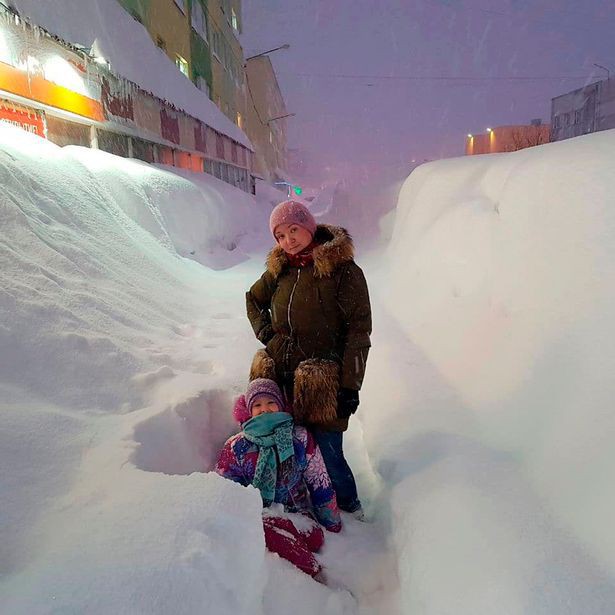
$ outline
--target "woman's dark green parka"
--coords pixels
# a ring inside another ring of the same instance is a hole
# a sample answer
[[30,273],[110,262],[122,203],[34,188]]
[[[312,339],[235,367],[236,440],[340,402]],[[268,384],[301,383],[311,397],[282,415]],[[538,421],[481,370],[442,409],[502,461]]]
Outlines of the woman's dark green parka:
[[353,261],[354,251],[352,240],[346,230],[337,226],[318,225],[314,238],[313,263],[299,268],[290,266],[287,256],[280,246],[275,246],[268,256],[265,272],[246,294],[247,314],[257,338],[264,344],[270,357],[274,360],[278,379],[288,392],[292,391],[294,372],[301,361],[313,358],[332,360],[340,365],[341,373],[339,387],[359,390],[363,381],[372,325],[368,288],[361,268]]

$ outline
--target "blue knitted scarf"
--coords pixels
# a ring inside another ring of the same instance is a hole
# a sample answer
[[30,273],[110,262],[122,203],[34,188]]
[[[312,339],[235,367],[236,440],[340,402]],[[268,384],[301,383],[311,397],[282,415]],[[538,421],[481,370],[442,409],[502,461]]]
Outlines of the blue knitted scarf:
[[269,505],[274,501],[277,479],[278,463],[282,463],[294,455],[293,438],[293,419],[291,415],[285,412],[277,412],[273,413],[264,413],[248,420],[243,426],[244,436],[259,447],[259,453],[253,481],[253,485],[259,489],[265,506]]

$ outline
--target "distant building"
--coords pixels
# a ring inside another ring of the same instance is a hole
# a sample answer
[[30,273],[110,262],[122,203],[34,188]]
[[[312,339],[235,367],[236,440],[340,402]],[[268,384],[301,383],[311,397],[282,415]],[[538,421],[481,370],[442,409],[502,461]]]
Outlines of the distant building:
[[532,120],[531,125],[514,125],[489,128],[484,132],[479,134],[468,134],[466,141],[466,155],[471,155],[510,152],[550,142],[550,126],[539,120]]
[[552,127],[552,140],[557,141],[589,133],[615,128],[615,78],[610,78],[589,85],[552,99],[551,117]]
[[255,147],[254,168],[255,172],[268,181],[284,180],[288,171],[286,125],[288,121],[284,118],[288,113],[272,64],[268,56],[262,56],[246,61],[246,74],[248,94],[247,120],[246,133]]

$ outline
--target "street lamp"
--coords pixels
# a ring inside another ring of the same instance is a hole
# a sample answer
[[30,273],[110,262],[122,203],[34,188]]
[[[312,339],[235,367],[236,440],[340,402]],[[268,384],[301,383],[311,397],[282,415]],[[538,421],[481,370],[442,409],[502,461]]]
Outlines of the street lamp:
[[606,71],[607,75],[607,80],[610,79],[610,70],[606,67],[596,63],[593,63],[593,65],[601,69]]
[[292,117],[296,116],[296,113],[291,113],[272,118],[267,121],[267,124],[269,124],[274,121],[290,117]]
[[249,57],[245,58],[245,62],[249,62],[248,61],[268,54],[282,49],[287,49],[291,46],[288,44],[284,44],[282,45],[277,47],[260,53]]

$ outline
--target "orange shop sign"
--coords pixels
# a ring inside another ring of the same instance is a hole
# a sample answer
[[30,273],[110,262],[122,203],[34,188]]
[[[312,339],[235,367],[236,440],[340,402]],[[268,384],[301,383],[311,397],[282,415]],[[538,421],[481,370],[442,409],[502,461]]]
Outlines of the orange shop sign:
[[39,74],[30,74],[7,64],[0,62],[0,89],[19,96],[96,121],[104,121],[104,115],[101,104],[97,101],[49,81]]
[[44,112],[18,107],[5,102],[0,101],[0,122],[8,123],[18,127],[26,131],[44,138],[46,138],[46,126]]

